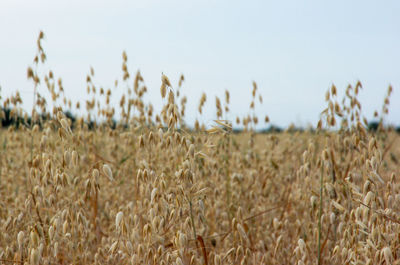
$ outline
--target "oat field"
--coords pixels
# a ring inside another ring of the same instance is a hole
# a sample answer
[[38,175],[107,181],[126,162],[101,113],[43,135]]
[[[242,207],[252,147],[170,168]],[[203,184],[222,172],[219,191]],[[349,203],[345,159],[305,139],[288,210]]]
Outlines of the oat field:
[[[19,123],[0,129],[0,264],[178,264],[400,264],[400,232],[399,137],[393,129],[381,125],[375,130],[368,130],[368,121],[363,117],[358,95],[362,89],[361,82],[347,87],[344,99],[337,97],[337,87],[333,86],[326,93],[326,109],[321,111],[321,119],[315,130],[301,131],[290,128],[282,132],[258,133],[253,130],[258,123],[269,123],[269,116],[244,115],[232,121],[223,119],[230,110],[228,90],[223,99],[216,99],[216,115],[213,127],[206,127],[198,121],[191,127],[185,124],[186,99],[179,90],[185,77],[176,85],[171,84],[167,76],[161,74],[160,91],[165,103],[160,113],[155,113],[151,104],[142,99],[147,90],[139,71],[133,76],[128,70],[126,53],[122,57],[123,83],[128,85],[118,107],[110,105],[113,90],[105,90],[93,85],[94,69],[87,76],[87,93],[94,99],[78,104],[64,97],[62,81],[51,71],[40,75],[37,69],[46,62],[42,32],[37,41],[38,49],[32,65],[27,72],[35,98],[32,113],[21,108],[23,98],[17,92],[10,98],[2,98],[2,119],[19,117]],[[253,101],[249,103],[249,114],[262,99],[255,82],[251,90]],[[393,88],[389,87],[382,110],[375,116],[383,121],[389,109],[389,99]],[[66,111],[78,109],[85,114],[71,118]],[[204,94],[197,106],[200,114],[208,97]],[[240,124],[246,129],[238,133],[232,128]]]

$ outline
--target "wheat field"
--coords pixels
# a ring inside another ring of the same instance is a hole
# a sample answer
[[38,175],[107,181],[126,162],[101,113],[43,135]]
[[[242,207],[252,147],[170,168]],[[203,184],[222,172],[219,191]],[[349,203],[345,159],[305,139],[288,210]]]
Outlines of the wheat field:
[[[1,129],[0,140],[0,264],[274,264],[400,264],[400,199],[398,134],[381,122],[376,130],[368,130],[368,122],[362,115],[358,94],[362,88],[361,82],[347,87],[343,99],[337,97],[337,88],[333,85],[326,93],[326,107],[315,130],[298,131],[291,127],[282,132],[259,133],[254,130],[257,124],[269,123],[269,116],[244,115],[232,121],[222,119],[230,111],[228,90],[224,99],[216,99],[216,114],[214,126],[206,127],[198,121],[192,127],[185,125],[186,98],[180,92],[183,76],[177,86],[173,86],[166,75],[161,76],[160,94],[165,99],[161,113],[154,113],[151,103],[144,102],[143,96],[147,91],[139,71],[133,76],[128,70],[126,52],[122,57],[123,80],[128,86],[117,107],[110,104],[112,92],[95,86],[92,81],[94,69],[87,76],[87,93],[94,99],[81,105],[64,98],[62,82],[52,71],[40,75],[36,69],[47,61],[42,44],[44,33],[39,33],[37,53],[26,74],[33,84],[34,102],[32,112],[23,111],[20,93],[0,101],[3,105],[2,120],[13,119],[14,123]],[[248,113],[263,101],[255,82]],[[388,88],[381,112],[375,115],[383,121],[388,111],[392,87]],[[76,117],[68,116],[66,110],[79,109],[85,114]],[[198,105],[198,113],[202,113],[207,97],[204,93]],[[234,132],[234,124],[244,126],[244,131]]]

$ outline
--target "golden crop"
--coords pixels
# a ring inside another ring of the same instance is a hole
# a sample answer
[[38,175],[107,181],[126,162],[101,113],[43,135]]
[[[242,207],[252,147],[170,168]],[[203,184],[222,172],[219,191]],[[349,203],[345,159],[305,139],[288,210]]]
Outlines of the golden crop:
[[[0,263],[5,264],[292,264],[400,264],[400,200],[398,135],[381,125],[376,132],[367,131],[358,96],[361,83],[348,87],[343,101],[338,100],[336,87],[332,86],[326,95],[327,108],[323,111],[317,131],[298,132],[290,129],[281,133],[260,134],[252,130],[259,121],[253,108],[263,101],[254,82],[249,115],[236,118],[246,129],[243,133],[234,134],[232,122],[222,119],[229,110],[229,91],[224,100],[216,98],[216,119],[214,127],[206,128],[196,120],[193,131],[184,125],[186,98],[179,95],[184,76],[174,89],[167,76],[161,75],[161,93],[165,103],[161,113],[154,113],[152,105],[144,102],[143,97],[147,90],[139,71],[132,80],[127,67],[127,54],[123,53],[123,81],[128,87],[120,102],[120,118],[114,127],[113,120],[116,110],[109,102],[113,92],[93,85],[94,69],[87,77],[87,92],[94,97],[86,102],[86,117],[80,117],[73,123],[62,110],[71,109],[74,104],[64,97],[62,81],[51,71],[41,76],[36,68],[47,60],[41,44],[43,33],[38,38],[38,52],[27,74],[34,84],[34,108],[29,115],[20,108],[22,101],[18,93],[1,103],[12,110],[10,116],[25,117],[18,128],[14,126],[0,130]],[[382,119],[388,110],[390,87],[382,109]],[[197,108],[200,114],[208,97],[204,93]],[[44,93],[49,93],[54,109],[49,111]],[[102,122],[91,124],[93,117],[98,117]],[[44,84],[48,91],[42,91]]]

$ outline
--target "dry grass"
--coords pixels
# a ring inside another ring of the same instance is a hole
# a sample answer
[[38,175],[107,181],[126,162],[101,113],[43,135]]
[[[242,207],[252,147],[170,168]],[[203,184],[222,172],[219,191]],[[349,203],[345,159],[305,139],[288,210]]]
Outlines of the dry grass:
[[[38,41],[39,49],[34,65],[28,72],[37,93],[32,114],[34,123],[0,131],[0,182],[0,262],[6,264],[245,264],[400,264],[399,165],[398,135],[382,128],[376,133],[367,132],[357,97],[362,83],[347,87],[345,100],[338,104],[335,86],[326,94],[327,108],[322,114],[319,127],[328,129],[335,125],[339,130],[319,130],[315,132],[285,132],[277,134],[258,134],[251,131],[258,122],[255,109],[262,100],[255,83],[251,92],[253,97],[248,115],[238,118],[247,129],[244,133],[233,134],[231,121],[219,120],[206,132],[203,125],[196,121],[196,131],[187,130],[184,124],[186,98],[179,95],[184,76],[173,90],[169,78],[162,74],[161,91],[165,104],[161,113],[154,115],[152,106],[142,101],[147,90],[139,71],[132,81],[126,65],[127,55],[123,53],[123,80],[128,88],[120,103],[121,119],[114,130],[109,126],[116,111],[110,104],[111,90],[105,91],[92,83],[94,70],[87,77],[88,91],[94,100],[86,102],[86,115],[104,120],[91,130],[83,117],[73,124],[60,110],[73,106],[63,95],[62,80],[56,81],[53,72],[38,76],[37,69],[46,59],[41,45],[42,35]],[[225,93],[225,101],[216,98],[217,116],[221,120],[229,111],[229,92]],[[22,101],[18,94],[2,103],[13,108],[13,114],[19,114]],[[37,113],[45,111],[51,103],[55,107],[44,122]],[[390,88],[382,110],[382,119],[388,108]],[[204,93],[198,106],[200,114],[207,98]],[[48,93],[54,101],[46,103],[44,93]],[[43,83],[48,89],[39,86]]]

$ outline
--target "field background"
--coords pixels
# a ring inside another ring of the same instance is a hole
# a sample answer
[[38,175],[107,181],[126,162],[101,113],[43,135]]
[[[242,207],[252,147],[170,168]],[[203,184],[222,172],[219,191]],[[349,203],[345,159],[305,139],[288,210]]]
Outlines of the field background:
[[[80,103],[66,98],[62,81],[51,71],[39,71],[47,59],[42,43],[44,35],[41,31],[37,41],[37,51],[32,64],[27,70],[27,78],[33,84],[33,110],[25,111],[20,93],[2,99],[0,142],[0,262],[6,264],[269,264],[399,264],[400,229],[399,160],[399,137],[395,129],[385,123],[393,89],[390,85],[385,92],[381,110],[374,113],[375,126],[364,117],[358,95],[363,90],[361,81],[348,86],[340,99],[334,84],[327,91],[319,122],[315,127],[302,129],[290,127],[281,132],[256,133],[257,124],[270,125],[269,116],[258,117],[254,109],[264,101],[255,81],[249,93],[251,100],[245,114],[233,120],[225,119],[231,108],[229,91],[225,91],[224,97],[215,99],[215,118],[210,126],[198,120],[192,125],[185,123],[186,99],[180,88],[185,79],[182,75],[175,87],[164,73],[160,79],[161,110],[157,113],[151,103],[144,100],[147,88],[139,71],[133,74],[128,70],[126,52],[122,54],[122,82],[126,87],[117,105],[109,103],[114,91],[94,85],[94,69],[86,76],[88,100]],[[204,92],[196,106],[200,117],[208,97]],[[245,129],[237,132],[234,123]],[[76,110],[77,116],[71,115],[71,110]]]

